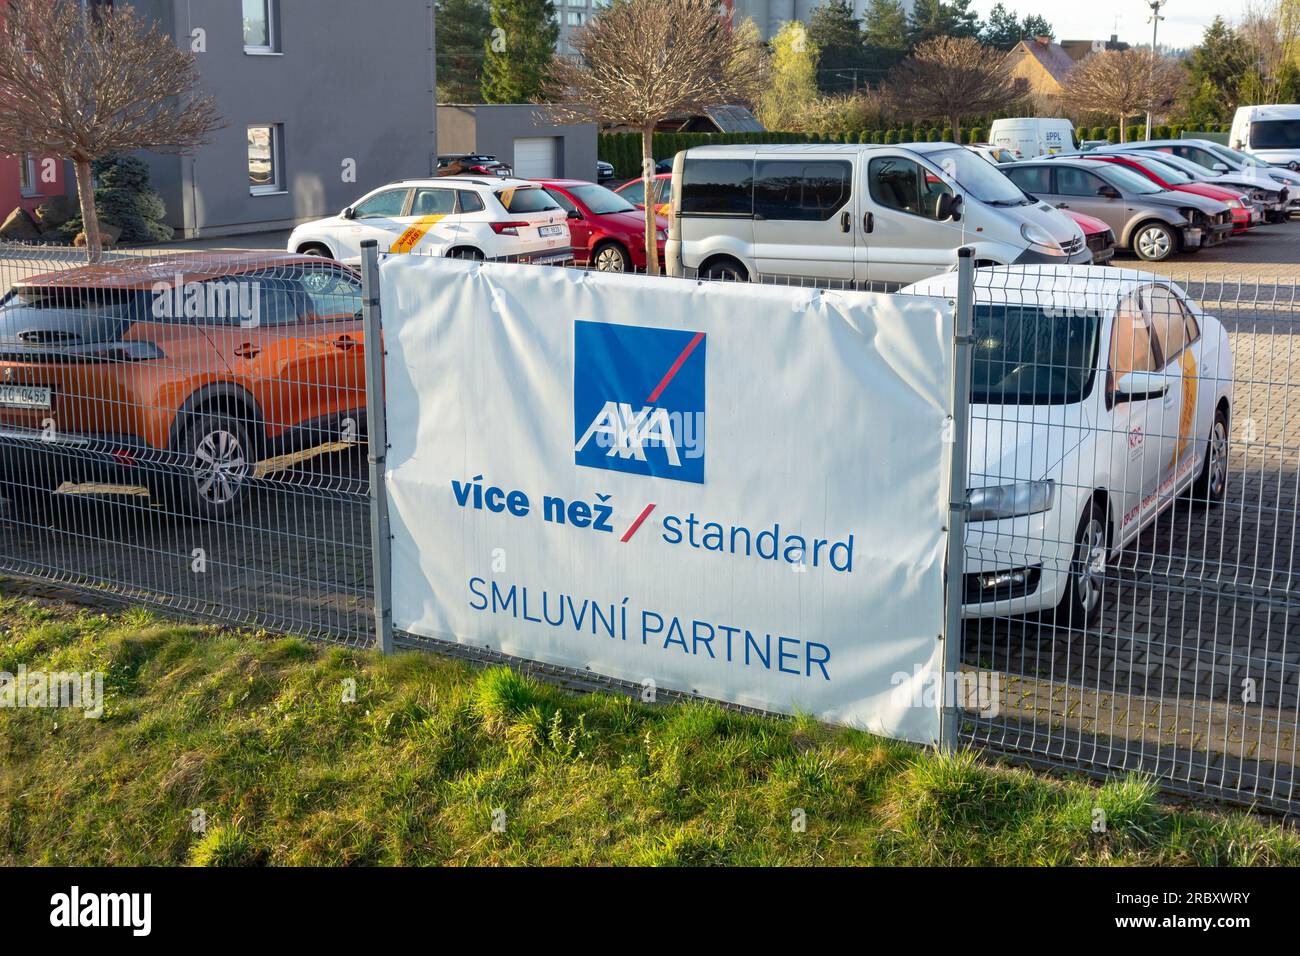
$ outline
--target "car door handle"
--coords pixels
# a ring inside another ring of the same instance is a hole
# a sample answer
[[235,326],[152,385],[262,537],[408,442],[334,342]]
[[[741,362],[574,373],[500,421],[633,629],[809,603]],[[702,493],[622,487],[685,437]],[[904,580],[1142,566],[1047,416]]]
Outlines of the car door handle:
[[874,228],[874,214],[869,211],[864,213],[863,222],[863,231],[870,234]]
[[234,354],[241,357],[249,358],[254,357],[260,354],[261,348],[249,342],[246,342],[241,344],[234,349]]
[[851,216],[850,212],[846,211],[842,213],[841,220],[841,231],[846,233],[850,231],[851,227]]
[[344,335],[332,341],[332,345],[337,348],[344,350],[352,349],[357,345],[356,340],[346,335]]

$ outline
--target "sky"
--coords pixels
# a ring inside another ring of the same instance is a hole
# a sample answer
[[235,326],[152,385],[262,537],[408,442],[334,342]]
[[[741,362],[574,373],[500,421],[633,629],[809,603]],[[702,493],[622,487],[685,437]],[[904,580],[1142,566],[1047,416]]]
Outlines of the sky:
[[[1149,44],[1151,32],[1150,11],[1145,0],[1067,0],[1003,0],[1005,6],[1022,16],[1036,12],[1051,22],[1057,39],[1106,39],[1113,31],[1126,42]],[[1246,0],[1169,0],[1161,11],[1158,41],[1162,46],[1177,48],[1194,46],[1216,14],[1221,14],[1230,21],[1238,19],[1245,13]],[[974,0],[973,5],[985,20],[996,0]]]

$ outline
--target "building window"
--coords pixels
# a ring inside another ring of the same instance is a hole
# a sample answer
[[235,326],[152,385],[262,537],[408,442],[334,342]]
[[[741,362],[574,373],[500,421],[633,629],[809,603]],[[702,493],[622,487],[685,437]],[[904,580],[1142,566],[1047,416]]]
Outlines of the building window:
[[25,153],[19,155],[20,181],[20,192],[22,196],[29,197],[38,195],[37,180],[37,162],[34,156]]
[[284,190],[281,176],[282,156],[282,127],[277,124],[249,126],[247,131],[249,190],[254,195],[280,192]]
[[276,25],[277,0],[242,0],[243,32],[245,53],[278,53],[278,41]]
[[568,11],[568,24],[572,26],[580,26],[583,22],[583,13],[576,11]]

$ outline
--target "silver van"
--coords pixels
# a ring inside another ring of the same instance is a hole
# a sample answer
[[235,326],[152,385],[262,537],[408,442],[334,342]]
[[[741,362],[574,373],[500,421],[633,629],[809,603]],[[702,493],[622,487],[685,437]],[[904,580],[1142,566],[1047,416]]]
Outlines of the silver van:
[[953,269],[960,246],[973,246],[978,265],[1089,263],[1092,257],[1081,231],[1066,215],[1026,195],[991,164],[963,147],[949,142],[896,145],[746,145],[698,147],[677,154],[673,162],[670,229],[664,255],[669,274],[748,280],[768,276],[788,276],[861,283],[909,283]]

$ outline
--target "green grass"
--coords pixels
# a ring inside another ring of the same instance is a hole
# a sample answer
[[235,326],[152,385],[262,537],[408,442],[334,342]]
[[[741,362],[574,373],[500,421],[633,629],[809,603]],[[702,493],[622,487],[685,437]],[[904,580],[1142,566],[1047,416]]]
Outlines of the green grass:
[[[68,710],[0,710],[0,864],[338,865],[343,864],[1300,864],[1300,840],[1273,820],[1245,812],[1185,809],[1160,802],[1152,782],[1136,776],[1106,784],[1042,776],[967,753],[945,756],[802,718],[779,720],[742,715],[705,704],[648,707],[615,695],[575,696],[500,668],[483,671],[431,655],[378,656],[282,637],[171,623],[141,612],[105,616],[56,604],[0,597],[0,668],[105,672],[106,711],[97,721]],[[347,678],[356,680],[356,703],[342,701]],[[190,828],[196,809],[206,814],[206,832]],[[1097,807],[1106,815],[1105,833],[1092,832]],[[802,808],[807,827],[799,833],[791,821]]]

